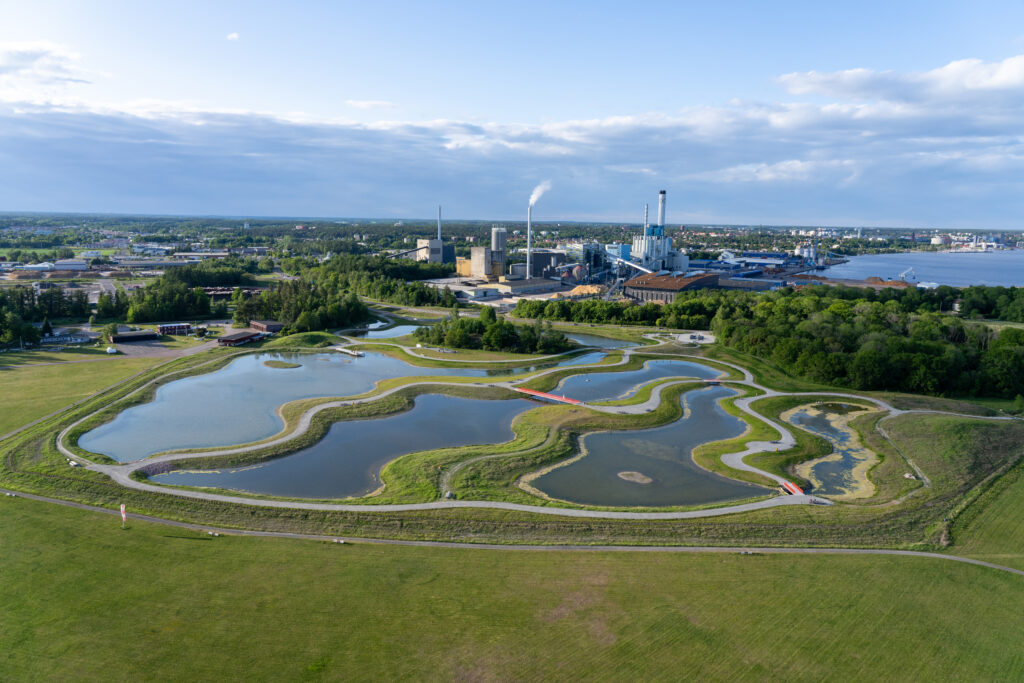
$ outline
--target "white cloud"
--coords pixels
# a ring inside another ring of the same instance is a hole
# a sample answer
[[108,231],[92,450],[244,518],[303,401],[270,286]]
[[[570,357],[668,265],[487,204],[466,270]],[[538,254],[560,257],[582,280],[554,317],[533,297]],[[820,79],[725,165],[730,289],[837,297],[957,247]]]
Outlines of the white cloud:
[[79,65],[79,55],[62,46],[45,41],[0,43],[0,99],[34,101],[64,90],[69,86],[89,83],[95,76]]
[[346,101],[346,105],[353,108],[362,110],[381,109],[388,109],[393,108],[397,105],[389,101],[379,100],[358,100],[350,99]]
[[[742,164],[726,168],[691,174],[691,179],[725,183],[748,182],[803,182],[812,181],[819,182],[828,180],[828,175],[835,170],[851,171],[856,163],[851,160],[810,161],[795,159],[791,159],[773,163]],[[848,171],[844,180],[849,181],[854,177]]]
[[231,41],[239,41],[240,37],[239,33],[235,32],[234,32],[227,34],[226,39],[226,40]]
[[1003,96],[1024,97],[1024,55],[1016,55],[997,62],[987,62],[977,59],[957,60],[928,71],[903,73],[859,68],[833,72],[816,72],[791,73],[780,76],[778,80],[790,93],[799,95],[812,94],[851,100],[882,100],[912,102],[942,100],[966,101],[979,96]]

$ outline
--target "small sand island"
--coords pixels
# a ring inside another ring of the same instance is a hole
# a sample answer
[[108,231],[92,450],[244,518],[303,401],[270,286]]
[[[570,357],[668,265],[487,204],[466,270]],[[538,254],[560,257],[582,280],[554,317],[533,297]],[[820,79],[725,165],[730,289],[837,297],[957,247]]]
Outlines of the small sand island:
[[639,484],[650,484],[653,480],[652,478],[639,472],[631,471],[624,471],[617,474],[618,477],[626,481]]
[[294,363],[278,360],[268,360],[263,362],[263,365],[267,367],[279,369],[290,369],[302,367],[300,364]]

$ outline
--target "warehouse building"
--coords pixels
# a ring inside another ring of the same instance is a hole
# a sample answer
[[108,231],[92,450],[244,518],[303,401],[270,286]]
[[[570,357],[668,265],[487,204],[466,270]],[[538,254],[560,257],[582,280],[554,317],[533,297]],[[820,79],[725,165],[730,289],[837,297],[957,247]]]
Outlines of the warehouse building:
[[671,303],[677,294],[683,291],[719,287],[719,275],[706,273],[687,277],[668,274],[651,273],[638,276],[625,282],[623,286],[623,291],[626,296],[641,302]]
[[268,334],[279,332],[284,328],[284,324],[274,320],[250,320],[250,327],[260,332]]
[[176,323],[172,324],[162,324],[158,326],[158,332],[162,335],[187,335],[192,333],[192,328],[191,324],[185,323]]
[[158,340],[159,336],[155,330],[140,330],[136,331],[119,332],[111,337],[111,343],[126,343],[144,341],[153,341]]
[[258,340],[263,336],[262,333],[253,331],[243,331],[219,337],[217,340],[218,346],[232,347]]

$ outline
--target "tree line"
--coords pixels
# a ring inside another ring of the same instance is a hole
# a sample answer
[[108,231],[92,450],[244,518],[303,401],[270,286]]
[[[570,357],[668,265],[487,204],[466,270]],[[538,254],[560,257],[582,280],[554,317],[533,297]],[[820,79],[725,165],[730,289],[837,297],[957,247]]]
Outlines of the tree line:
[[420,342],[437,346],[462,349],[475,349],[519,353],[540,353],[551,354],[563,352],[571,348],[572,344],[562,332],[553,329],[549,323],[543,324],[538,320],[532,325],[517,326],[497,315],[492,307],[483,307],[478,318],[460,318],[456,308],[448,318],[436,324],[417,328],[413,336]]

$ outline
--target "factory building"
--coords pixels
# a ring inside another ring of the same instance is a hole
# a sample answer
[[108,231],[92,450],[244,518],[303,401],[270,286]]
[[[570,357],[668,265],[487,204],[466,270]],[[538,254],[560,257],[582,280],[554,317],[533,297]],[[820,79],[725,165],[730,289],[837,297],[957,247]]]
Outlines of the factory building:
[[416,244],[418,250],[415,257],[417,261],[423,261],[433,263],[443,263],[443,243],[441,239],[417,239]]
[[498,255],[489,247],[472,247],[470,253],[470,258],[456,258],[456,269],[458,277],[469,277],[490,280],[497,280],[503,273],[504,255]]
[[437,219],[437,235],[436,239],[417,239],[416,243],[417,249],[415,253],[415,260],[433,263],[456,263],[454,248],[452,244],[445,245],[442,240],[441,228],[442,224],[441,213],[441,207],[439,204]]
[[500,272],[504,273],[507,260],[507,232],[506,228],[499,226],[492,226],[491,235],[491,257],[492,261],[500,264],[499,268]]
[[666,191],[662,189],[659,194],[658,222],[654,225],[647,225],[645,206],[643,234],[633,238],[631,252],[632,261],[645,268],[653,270],[667,269],[684,271],[688,268],[689,260],[686,254],[672,249],[672,239],[665,236],[665,219]]
[[688,277],[666,274],[649,273],[640,275],[627,281],[623,284],[623,291],[626,296],[641,302],[671,303],[677,294],[683,291],[690,290],[712,288],[718,288],[719,275],[706,273]]
[[605,251],[613,257],[628,261],[631,256],[631,249],[630,245],[617,242],[605,245]]

